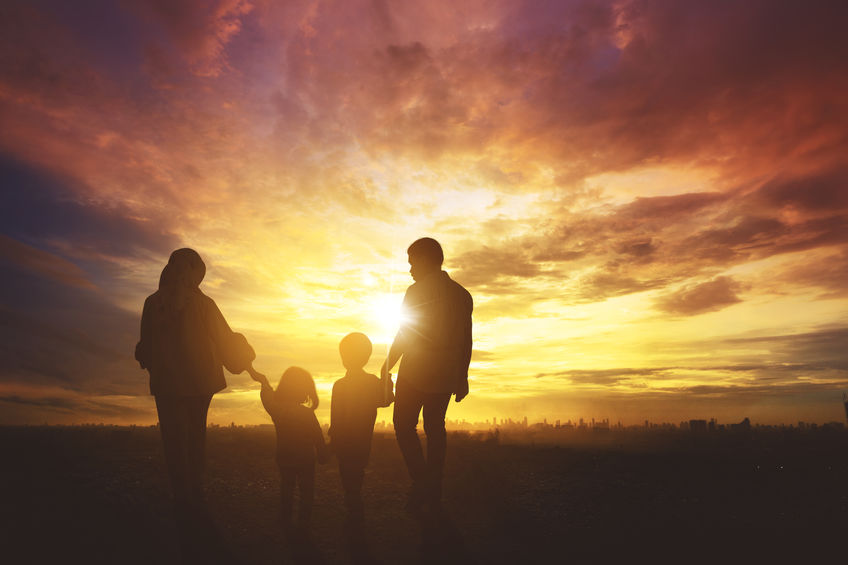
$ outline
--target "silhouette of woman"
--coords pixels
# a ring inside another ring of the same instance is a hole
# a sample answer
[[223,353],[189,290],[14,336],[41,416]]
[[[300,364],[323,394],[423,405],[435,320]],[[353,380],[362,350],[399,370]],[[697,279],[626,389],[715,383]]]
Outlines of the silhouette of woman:
[[233,333],[214,301],[201,292],[199,285],[205,275],[206,267],[198,253],[192,249],[182,248],[173,252],[160,277],[159,289],[145,300],[141,322],[141,338],[136,347],[135,357],[150,376],[150,391],[155,399],[167,468],[172,488],[178,523],[185,539],[186,530],[208,520],[203,492],[202,477],[205,455],[205,437],[207,412],[213,395],[226,387],[222,365],[235,374],[251,368],[255,353],[242,334]]

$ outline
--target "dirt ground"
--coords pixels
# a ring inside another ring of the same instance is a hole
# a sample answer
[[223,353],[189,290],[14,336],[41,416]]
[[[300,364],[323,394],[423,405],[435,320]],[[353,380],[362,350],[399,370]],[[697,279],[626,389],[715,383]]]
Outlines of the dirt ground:
[[[458,433],[450,434],[445,485],[446,528],[429,544],[419,523],[403,511],[409,480],[393,436],[376,436],[365,485],[367,532],[363,539],[374,564],[445,563],[482,564],[657,562],[811,562],[842,557],[848,544],[848,433],[843,430],[796,431],[754,431],[744,434],[715,434],[610,432],[601,441],[583,440],[556,446],[512,444],[507,437],[495,442]],[[0,467],[0,538],[4,563],[165,564],[181,562],[158,429],[148,428],[82,427],[0,428],[3,458]],[[238,564],[281,564],[303,560],[286,545],[277,517],[278,477],[274,459],[273,429],[218,428],[209,430],[206,482],[209,506],[219,531],[219,543]],[[353,563],[346,529],[337,467],[332,463],[318,467],[312,534],[312,563]]]

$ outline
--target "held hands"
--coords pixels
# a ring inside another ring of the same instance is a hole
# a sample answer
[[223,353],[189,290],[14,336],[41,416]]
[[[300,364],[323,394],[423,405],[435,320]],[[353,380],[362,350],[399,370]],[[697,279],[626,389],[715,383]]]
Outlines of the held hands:
[[270,387],[270,384],[267,378],[264,374],[260,373],[254,369],[251,364],[247,369],[248,372],[253,380],[259,383],[264,387]]
[[384,407],[388,406],[395,400],[394,388],[394,384],[392,380],[392,373],[388,372],[386,364],[383,364],[381,371],[381,378],[382,394],[380,407]]

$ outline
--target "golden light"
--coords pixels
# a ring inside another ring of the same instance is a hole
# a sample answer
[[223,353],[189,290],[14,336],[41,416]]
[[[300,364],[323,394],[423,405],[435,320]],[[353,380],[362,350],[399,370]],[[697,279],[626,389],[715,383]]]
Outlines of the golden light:
[[402,322],[406,320],[407,316],[402,306],[402,296],[397,294],[383,293],[375,296],[371,303],[371,311],[374,319],[377,323],[378,335],[374,336],[374,341],[388,343],[393,339],[399,328]]

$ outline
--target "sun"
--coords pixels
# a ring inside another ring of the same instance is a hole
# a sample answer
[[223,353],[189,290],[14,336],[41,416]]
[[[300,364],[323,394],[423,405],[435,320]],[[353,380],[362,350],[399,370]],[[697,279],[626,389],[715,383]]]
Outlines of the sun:
[[395,294],[383,293],[375,296],[371,303],[371,313],[374,318],[379,334],[376,341],[383,341],[388,342],[392,340],[397,332],[400,326],[407,318],[406,314],[402,305],[402,296]]

